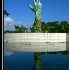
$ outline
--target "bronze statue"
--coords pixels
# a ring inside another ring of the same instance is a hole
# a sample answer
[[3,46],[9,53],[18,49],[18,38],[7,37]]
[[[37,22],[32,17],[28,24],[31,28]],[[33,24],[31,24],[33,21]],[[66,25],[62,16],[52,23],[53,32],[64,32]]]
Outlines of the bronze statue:
[[29,5],[29,8],[33,11],[35,12],[35,17],[41,18],[41,11],[42,3],[41,5],[40,1],[36,0],[33,1],[34,5],[34,6]]

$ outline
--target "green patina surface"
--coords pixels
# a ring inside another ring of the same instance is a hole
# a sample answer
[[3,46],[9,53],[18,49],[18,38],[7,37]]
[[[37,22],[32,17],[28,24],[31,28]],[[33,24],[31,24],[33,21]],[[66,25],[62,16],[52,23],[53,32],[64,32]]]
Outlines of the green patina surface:
[[29,5],[29,8],[35,13],[35,17],[34,26],[35,32],[37,33],[41,32],[41,11],[42,5],[40,1],[39,0],[35,0],[34,1],[33,0],[34,6]]

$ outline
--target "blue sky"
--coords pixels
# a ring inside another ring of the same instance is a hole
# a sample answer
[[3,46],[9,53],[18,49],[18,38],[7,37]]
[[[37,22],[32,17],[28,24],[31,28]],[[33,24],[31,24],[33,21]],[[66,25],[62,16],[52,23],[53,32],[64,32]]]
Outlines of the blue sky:
[[[10,15],[9,16],[5,16],[4,14],[4,27],[5,25],[4,29],[6,30],[9,29],[13,30],[11,29],[14,29],[13,25],[15,24],[16,25],[23,25],[29,28],[30,27],[31,27],[33,23],[35,18],[35,14],[34,13],[28,6],[28,5],[32,5],[33,7],[33,0],[4,0],[4,11],[6,9],[9,14],[10,12]],[[60,21],[60,22],[64,20],[65,21],[69,21],[69,0],[41,0],[39,1],[43,4],[42,5],[41,20],[44,22],[56,21]],[[10,21],[11,19],[11,23]]]

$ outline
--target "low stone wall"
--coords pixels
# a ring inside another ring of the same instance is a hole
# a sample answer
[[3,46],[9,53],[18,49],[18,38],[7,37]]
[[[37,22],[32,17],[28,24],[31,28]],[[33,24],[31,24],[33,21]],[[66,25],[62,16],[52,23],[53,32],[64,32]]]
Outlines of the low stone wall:
[[49,52],[60,51],[64,51],[68,48],[65,47],[67,46],[66,41],[67,40],[66,33],[6,33],[8,34],[4,34],[4,48],[10,50],[19,51],[34,52]]
[[6,33],[8,34],[4,34],[4,42],[66,42],[66,33]]

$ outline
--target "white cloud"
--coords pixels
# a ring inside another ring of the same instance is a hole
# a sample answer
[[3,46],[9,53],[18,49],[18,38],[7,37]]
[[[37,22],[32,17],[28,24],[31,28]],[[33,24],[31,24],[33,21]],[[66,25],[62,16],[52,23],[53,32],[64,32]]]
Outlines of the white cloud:
[[4,18],[4,26],[6,26],[14,22],[12,18],[8,17],[6,18]]
[[[8,17],[4,17],[4,30],[15,30],[14,25],[20,26],[23,25],[22,22],[15,22],[12,18]],[[25,27],[25,24],[24,25]]]

